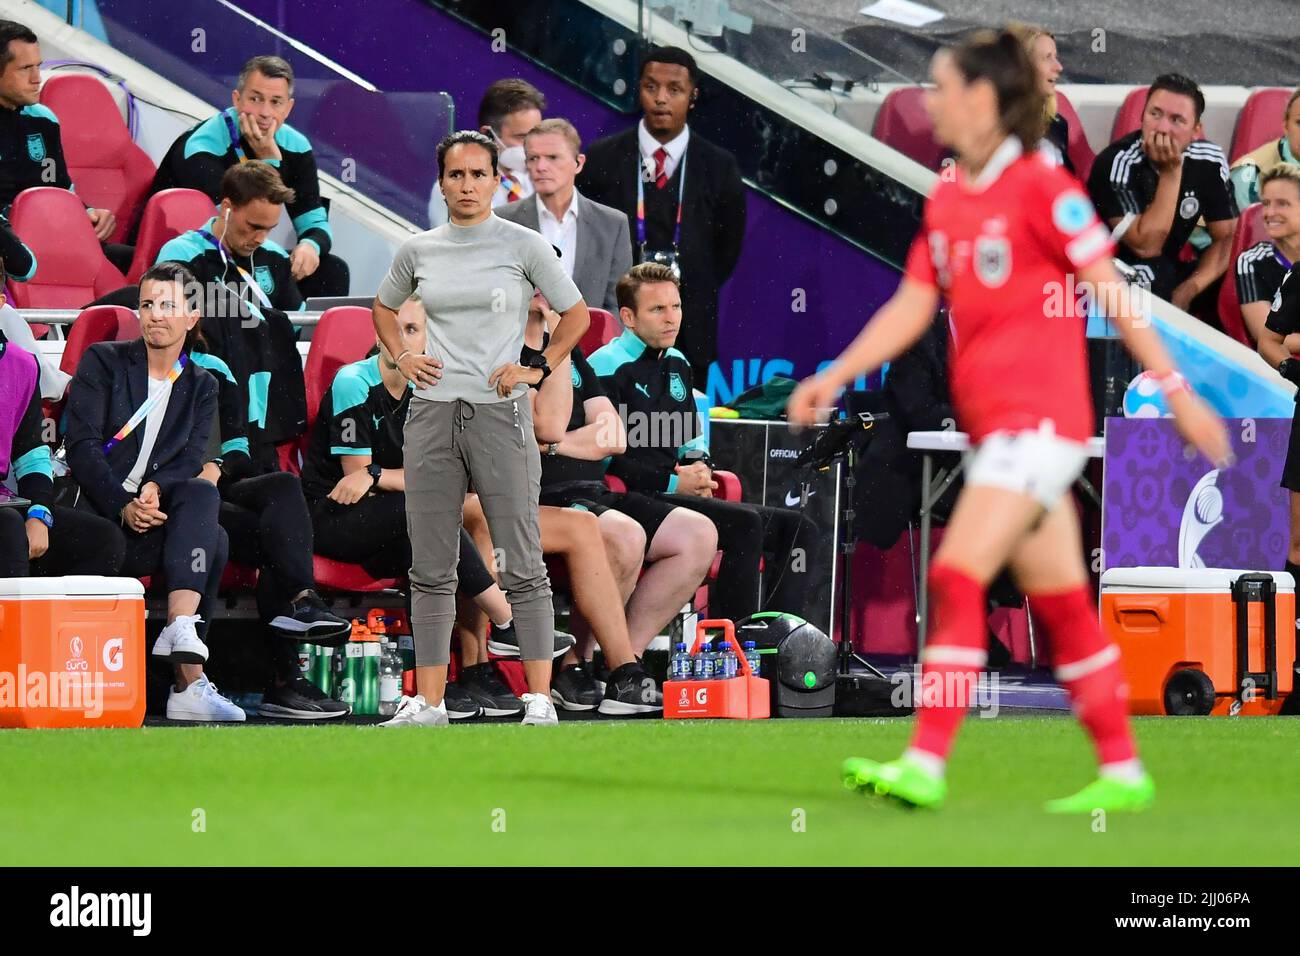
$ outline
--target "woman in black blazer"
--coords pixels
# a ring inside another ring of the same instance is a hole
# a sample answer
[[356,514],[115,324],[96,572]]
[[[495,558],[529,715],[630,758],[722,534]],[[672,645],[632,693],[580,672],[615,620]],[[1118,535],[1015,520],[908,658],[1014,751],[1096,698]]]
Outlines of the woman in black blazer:
[[168,590],[168,619],[153,649],[154,655],[168,657],[176,666],[176,681],[168,700],[167,717],[182,720],[245,720],[244,712],[220,695],[202,671],[209,652],[197,630],[215,596],[227,556],[228,540],[218,524],[219,497],[215,486],[199,478],[217,408],[217,382],[184,353],[200,316],[193,303],[200,287],[185,267],[166,262],[145,272],[140,286],[140,340],[92,344],[80,361],[70,389],[66,443],[68,462],[80,492],[78,504],[119,523],[127,545],[122,574],[139,577],[162,574]]

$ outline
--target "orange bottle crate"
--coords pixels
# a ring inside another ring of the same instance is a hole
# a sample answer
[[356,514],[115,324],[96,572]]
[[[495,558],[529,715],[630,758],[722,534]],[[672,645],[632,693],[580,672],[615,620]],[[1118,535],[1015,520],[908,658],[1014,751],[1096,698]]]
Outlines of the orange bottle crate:
[[137,579],[72,576],[57,578],[0,578],[0,727],[140,727],[146,707],[145,681],[146,648],[144,589]]
[[725,638],[737,655],[740,670],[738,677],[724,680],[698,681],[667,681],[663,686],[664,719],[713,718],[746,719],[767,719],[770,715],[770,682],[754,674],[735,636],[734,622],[722,618],[698,621],[696,640],[690,654],[697,654],[709,630],[723,630]]
[[[1100,620],[1104,629],[1119,646],[1133,714],[1168,714],[1167,689],[1183,690],[1180,713],[1261,715],[1278,713],[1293,688],[1293,673],[1296,659],[1294,582],[1288,573],[1216,569],[1130,568],[1107,570],[1102,577]],[[1242,681],[1248,681],[1249,690],[1243,694]]]

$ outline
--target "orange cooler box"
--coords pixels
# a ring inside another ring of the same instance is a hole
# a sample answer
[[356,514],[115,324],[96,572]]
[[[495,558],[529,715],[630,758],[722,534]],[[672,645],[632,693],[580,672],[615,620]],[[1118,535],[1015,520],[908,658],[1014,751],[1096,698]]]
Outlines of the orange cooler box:
[[1295,584],[1290,573],[1218,569],[1152,568],[1108,569],[1101,578],[1101,624],[1122,651],[1132,713],[1185,715],[1276,714],[1292,689],[1295,660]]
[[734,622],[725,618],[698,621],[696,640],[691,650],[693,656],[707,639],[707,630],[723,630],[725,642],[731,645],[738,658],[739,676],[731,679],[703,681],[668,681],[663,684],[664,719],[713,718],[744,719],[768,719],[770,715],[770,681],[754,674],[735,635]]
[[137,579],[90,576],[71,576],[59,578],[0,578],[0,727],[140,727],[146,710],[145,673],[146,656],[144,588]]

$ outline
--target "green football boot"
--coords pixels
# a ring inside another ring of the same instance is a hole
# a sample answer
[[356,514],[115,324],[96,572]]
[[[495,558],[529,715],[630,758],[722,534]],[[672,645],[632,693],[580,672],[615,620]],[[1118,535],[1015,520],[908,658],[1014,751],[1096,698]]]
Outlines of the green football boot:
[[1045,806],[1046,812],[1057,814],[1090,814],[1096,810],[1111,812],[1137,812],[1147,809],[1155,802],[1155,787],[1152,778],[1145,773],[1136,781],[1127,781],[1119,778],[1102,776],[1080,791],[1070,796],[1048,802]]
[[881,763],[862,758],[847,758],[842,765],[842,775],[846,788],[857,791],[864,791],[892,798],[910,807],[936,809],[941,806],[946,796],[947,785],[943,778],[932,775],[905,757]]

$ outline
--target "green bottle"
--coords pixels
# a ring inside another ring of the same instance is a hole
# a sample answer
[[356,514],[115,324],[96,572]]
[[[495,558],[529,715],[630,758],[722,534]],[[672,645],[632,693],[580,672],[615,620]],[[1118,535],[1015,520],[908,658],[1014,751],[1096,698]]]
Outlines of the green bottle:
[[380,655],[381,647],[378,642],[368,641],[363,644],[362,664],[357,693],[358,706],[354,707],[354,713],[365,715],[378,715]]
[[337,699],[351,706],[353,714],[362,713],[360,708],[363,664],[363,643],[350,641],[343,647],[344,655],[336,691]]

